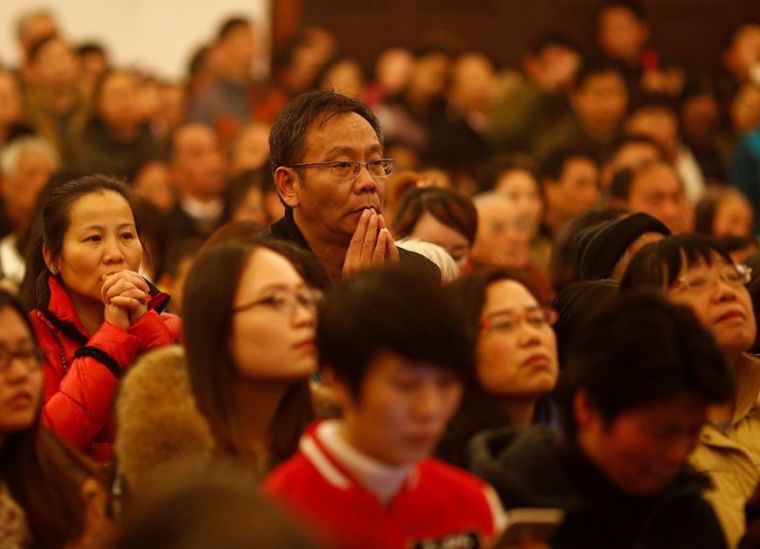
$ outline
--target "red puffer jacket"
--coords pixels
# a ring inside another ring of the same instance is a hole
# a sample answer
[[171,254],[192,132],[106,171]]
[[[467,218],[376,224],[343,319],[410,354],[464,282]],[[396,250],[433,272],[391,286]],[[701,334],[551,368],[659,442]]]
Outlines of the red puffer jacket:
[[40,345],[45,357],[43,407],[43,423],[60,438],[100,463],[107,463],[112,459],[114,429],[111,412],[122,371],[132,365],[143,352],[179,341],[181,329],[180,318],[161,312],[170,297],[155,290],[148,305],[149,311],[126,331],[105,321],[93,335],[88,335],[77,314],[71,299],[57,277],[48,276],[39,280],[37,287],[38,306],[30,315]]

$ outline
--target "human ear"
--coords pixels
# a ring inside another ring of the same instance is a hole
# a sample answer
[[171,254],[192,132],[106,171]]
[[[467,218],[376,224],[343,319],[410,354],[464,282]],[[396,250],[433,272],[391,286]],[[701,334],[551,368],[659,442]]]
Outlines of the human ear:
[[298,206],[299,204],[297,188],[300,183],[299,178],[294,168],[289,168],[281,166],[275,170],[274,175],[275,184],[278,192],[284,203],[291,208]]
[[43,244],[42,249],[43,258],[47,268],[54,275],[58,274],[57,262],[57,258],[53,253],[47,246]]
[[581,388],[572,396],[572,405],[574,418],[576,423],[579,428],[587,428],[593,421],[595,413],[590,404],[587,392]]
[[338,377],[333,370],[327,367],[321,373],[324,385],[327,387],[332,398],[341,410],[346,410],[347,407],[351,405],[353,399],[351,391],[347,384]]

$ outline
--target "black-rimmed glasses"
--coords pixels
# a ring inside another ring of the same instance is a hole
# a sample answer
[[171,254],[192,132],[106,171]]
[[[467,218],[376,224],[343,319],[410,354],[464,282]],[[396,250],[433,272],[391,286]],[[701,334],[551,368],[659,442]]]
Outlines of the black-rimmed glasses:
[[358,176],[362,167],[365,167],[370,175],[374,178],[382,178],[386,177],[392,173],[394,162],[392,159],[378,159],[364,162],[362,161],[337,161],[327,162],[297,163],[286,167],[293,168],[305,168],[312,167],[329,169],[332,176],[336,178],[345,180],[352,179]]

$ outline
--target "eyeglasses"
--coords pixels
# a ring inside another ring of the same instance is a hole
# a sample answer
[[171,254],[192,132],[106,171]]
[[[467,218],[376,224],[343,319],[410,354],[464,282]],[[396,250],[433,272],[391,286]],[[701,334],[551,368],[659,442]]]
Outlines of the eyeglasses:
[[711,288],[718,279],[730,286],[737,287],[741,287],[749,283],[752,273],[751,268],[741,265],[724,265],[718,268],[716,273],[712,271],[708,273],[704,273],[688,275],[677,278],[673,286],[673,290],[689,290],[695,292],[701,292]]
[[11,366],[14,359],[18,360],[24,364],[29,372],[37,371],[41,368],[44,362],[44,358],[40,350],[36,348],[25,348],[12,351],[0,346],[0,374],[4,374]]
[[330,171],[330,175],[338,179],[347,180],[356,178],[360,172],[361,168],[365,167],[372,178],[382,178],[386,177],[392,173],[394,162],[392,159],[378,159],[364,162],[360,161],[339,161],[325,162],[303,163],[297,163],[286,167],[297,168],[315,167],[318,168],[328,168]]
[[309,288],[304,288],[297,290],[291,290],[282,288],[273,290],[267,295],[252,302],[233,308],[233,312],[238,313],[251,309],[260,307],[269,309],[285,316],[292,318],[299,306],[312,314],[316,312],[317,307],[323,296],[322,292]]
[[553,325],[557,320],[558,316],[557,312],[550,308],[540,307],[529,307],[524,309],[521,313],[516,311],[505,311],[496,313],[482,320],[479,326],[481,330],[486,330],[503,333],[514,333],[523,321],[532,327],[538,329]]

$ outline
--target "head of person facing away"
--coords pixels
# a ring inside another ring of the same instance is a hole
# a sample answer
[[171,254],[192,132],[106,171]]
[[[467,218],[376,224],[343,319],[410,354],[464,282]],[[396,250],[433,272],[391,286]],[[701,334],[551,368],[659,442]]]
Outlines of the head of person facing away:
[[616,298],[579,332],[569,348],[559,390],[565,433],[581,451],[615,487],[625,494],[645,497],[660,495],[681,470],[696,445],[709,405],[727,400],[733,394],[733,378],[715,341],[687,307],[675,305],[655,293],[636,293]]
[[458,308],[436,279],[400,266],[364,271],[333,287],[319,309],[316,341],[321,366],[343,412],[341,431],[346,441],[358,451],[380,462],[394,466],[411,465],[430,455],[459,404],[464,381],[472,370],[471,357]]

